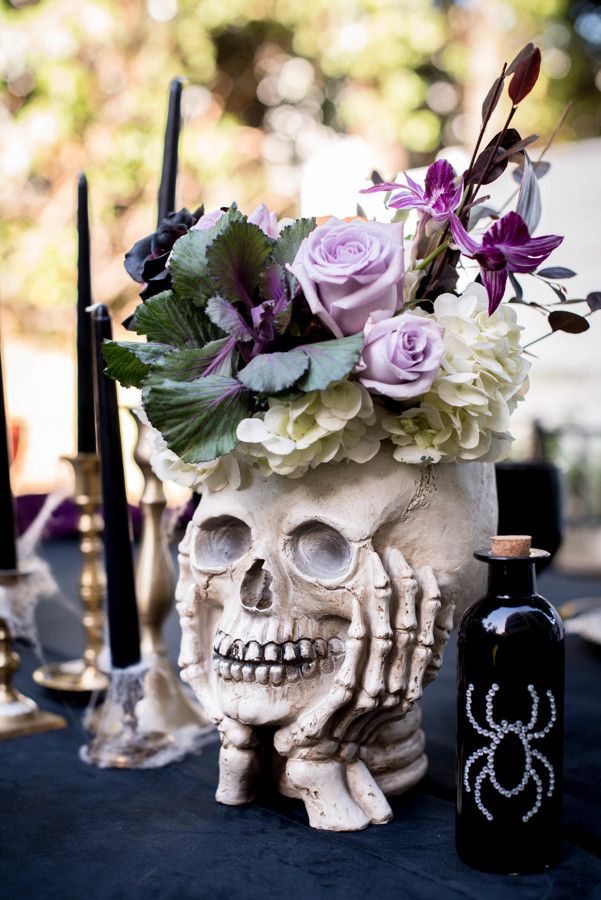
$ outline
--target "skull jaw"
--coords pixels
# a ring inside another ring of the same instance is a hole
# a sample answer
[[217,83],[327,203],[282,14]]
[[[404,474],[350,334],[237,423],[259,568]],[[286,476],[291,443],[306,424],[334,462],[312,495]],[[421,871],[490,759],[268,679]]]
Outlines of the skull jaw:
[[249,726],[284,726],[296,720],[300,712],[308,709],[329,691],[335,674],[334,672],[321,675],[317,674],[311,679],[300,678],[298,682],[279,685],[226,681],[216,675],[214,684],[219,705],[225,716]]

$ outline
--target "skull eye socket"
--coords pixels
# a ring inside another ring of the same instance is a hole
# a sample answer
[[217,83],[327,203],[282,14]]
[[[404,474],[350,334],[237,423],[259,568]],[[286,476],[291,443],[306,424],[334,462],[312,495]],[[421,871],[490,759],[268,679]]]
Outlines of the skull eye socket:
[[247,553],[251,545],[251,532],[247,524],[237,518],[228,516],[222,516],[205,521],[197,530],[192,551],[192,561],[201,568],[210,569],[223,567],[239,559]]
[[295,565],[304,574],[324,580],[335,580],[346,574],[350,568],[351,558],[351,548],[346,539],[335,529],[321,522],[316,521],[302,524],[293,534],[292,552]]

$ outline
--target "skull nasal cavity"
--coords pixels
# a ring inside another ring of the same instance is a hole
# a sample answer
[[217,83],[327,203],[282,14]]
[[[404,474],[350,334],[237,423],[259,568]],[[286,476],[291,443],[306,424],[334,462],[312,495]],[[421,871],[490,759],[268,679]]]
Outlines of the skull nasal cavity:
[[272,581],[272,577],[268,571],[263,568],[264,564],[264,560],[257,558],[245,575],[242,582],[240,590],[240,600],[244,608],[255,611],[265,611],[271,608],[273,603],[273,599],[270,587]]

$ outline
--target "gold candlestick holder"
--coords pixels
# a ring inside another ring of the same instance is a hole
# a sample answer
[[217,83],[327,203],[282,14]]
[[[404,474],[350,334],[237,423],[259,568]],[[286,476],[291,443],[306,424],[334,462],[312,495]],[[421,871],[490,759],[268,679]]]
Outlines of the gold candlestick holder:
[[65,458],[72,466],[75,477],[75,501],[79,509],[79,520],[80,548],[83,560],[79,583],[79,591],[83,609],[82,622],[85,634],[85,645],[82,658],[70,661],[52,663],[36,669],[32,676],[36,683],[50,689],[69,692],[87,692],[105,690],[108,685],[108,676],[99,668],[99,657],[103,644],[104,613],[103,605],[106,594],[106,581],[102,556],[102,539],[103,521],[100,513],[101,497],[100,465],[98,455],[94,453],[80,453],[75,456]]
[[162,632],[164,624],[173,606],[175,590],[176,575],[167,538],[164,519],[166,499],[162,483],[151,468],[152,440],[150,428],[131,410],[137,429],[137,438],[134,449],[134,459],[143,474],[144,486],[140,501],[142,528],[136,567],[136,592],[140,625],[142,658],[151,663],[155,714],[165,730],[169,732],[190,725],[205,725],[206,721],[198,704],[186,695],[180,680],[167,658]]
[[[66,720],[60,716],[39,708],[35,702],[15,689],[12,683],[13,677],[20,665],[20,658],[12,647],[12,636],[7,620],[0,616],[0,740],[58,729],[66,727]],[[0,587],[9,590],[17,588],[33,573],[25,570],[0,571]]]

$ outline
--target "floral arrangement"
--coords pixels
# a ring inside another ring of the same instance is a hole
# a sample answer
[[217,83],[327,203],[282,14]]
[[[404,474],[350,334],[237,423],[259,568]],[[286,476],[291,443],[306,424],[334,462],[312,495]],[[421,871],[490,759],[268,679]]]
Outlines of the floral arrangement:
[[[386,182],[375,172],[367,193],[382,192],[389,222],[370,221],[361,211],[351,220],[305,218],[281,221],[262,204],[247,217],[235,205],[209,212],[181,210],[168,216],[154,234],[139,241],[125,257],[126,270],[145,288],[129,326],[147,342],[106,342],[104,349],[108,373],[126,385],[142,388],[143,415],[153,427],[156,445],[154,465],[159,475],[195,489],[206,482],[215,490],[239,480],[238,460],[244,458],[267,474],[300,477],[312,466],[345,460],[365,463],[388,441],[399,463],[500,460],[510,448],[509,418],[528,387],[529,353],[521,344],[515,306],[527,303],[547,318],[550,333],[559,330],[579,332],[590,327],[586,316],[571,311],[570,303],[588,303],[589,314],[601,306],[600,292],[581,300],[569,299],[562,282],[576,274],[563,266],[540,268],[562,241],[561,235],[534,236],[541,214],[539,180],[549,168],[541,156],[535,163],[526,151],[537,135],[523,138],[511,125],[518,106],[534,87],[540,68],[540,50],[528,44],[510,65],[505,66],[483,103],[481,129],[469,166],[461,176],[442,158],[428,168],[423,186],[406,174],[404,183]],[[487,205],[483,190],[512,164],[519,184],[514,211],[502,212]],[[491,117],[507,85],[511,108],[503,128],[482,147]],[[522,276],[533,276],[553,296],[551,304],[526,299]]]

